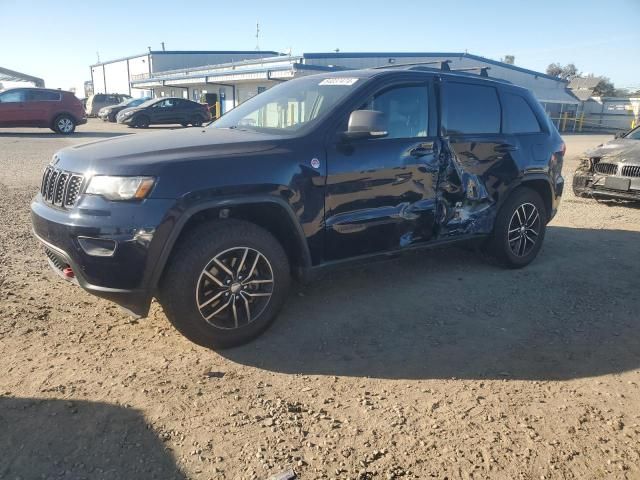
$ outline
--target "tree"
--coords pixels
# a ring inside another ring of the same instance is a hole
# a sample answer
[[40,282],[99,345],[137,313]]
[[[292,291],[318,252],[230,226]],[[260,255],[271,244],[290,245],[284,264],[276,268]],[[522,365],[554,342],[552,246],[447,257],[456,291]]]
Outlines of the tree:
[[593,95],[596,96],[607,97],[611,97],[616,96],[617,91],[614,85],[609,78],[605,77],[601,77],[600,82],[596,86],[593,91]]
[[564,66],[559,63],[552,63],[547,66],[546,73],[551,76],[555,76],[567,80],[571,80],[572,78],[579,77],[580,73],[574,63],[570,63]]
[[551,76],[560,77],[562,72],[562,66],[558,63],[552,63],[550,64],[549,64],[546,70],[546,73]]

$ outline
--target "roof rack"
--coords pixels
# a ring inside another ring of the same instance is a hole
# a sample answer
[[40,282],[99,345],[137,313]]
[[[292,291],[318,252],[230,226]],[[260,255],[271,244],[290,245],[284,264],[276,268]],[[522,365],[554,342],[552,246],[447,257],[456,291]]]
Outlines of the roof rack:
[[392,64],[374,67],[372,69],[400,68],[409,67],[415,67],[411,70],[417,70],[422,66],[440,64],[440,70],[447,71],[451,70],[448,64],[451,63],[451,60],[443,60],[441,61],[436,61],[416,62],[408,63]]
[[489,77],[488,72],[488,70],[492,67],[470,67],[466,68],[459,68],[451,70],[451,71],[458,72],[468,72],[477,71],[479,72],[479,76],[484,77]]

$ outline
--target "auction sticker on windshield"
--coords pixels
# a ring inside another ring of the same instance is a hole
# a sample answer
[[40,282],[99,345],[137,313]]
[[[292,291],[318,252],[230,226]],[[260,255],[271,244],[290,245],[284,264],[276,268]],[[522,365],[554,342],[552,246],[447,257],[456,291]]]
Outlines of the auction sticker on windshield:
[[357,78],[338,77],[340,78],[328,78],[321,81],[318,85],[333,85],[346,86],[350,86],[354,84],[359,80]]

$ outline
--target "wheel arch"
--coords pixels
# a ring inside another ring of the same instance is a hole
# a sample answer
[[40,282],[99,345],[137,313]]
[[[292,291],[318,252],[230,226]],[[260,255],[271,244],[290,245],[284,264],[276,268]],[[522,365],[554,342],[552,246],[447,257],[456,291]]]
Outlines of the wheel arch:
[[307,241],[301,226],[290,206],[281,198],[270,196],[251,197],[242,198],[222,199],[203,203],[190,208],[181,215],[171,233],[156,264],[151,280],[151,289],[155,290],[158,286],[172,253],[179,242],[191,229],[204,222],[229,218],[247,221],[257,225],[271,233],[280,242],[288,257],[294,276],[304,279],[311,266],[311,257]]
[[553,204],[553,190],[548,177],[541,175],[532,175],[530,176],[525,176],[518,186],[530,188],[538,193],[542,199],[545,207],[547,218],[547,223],[550,219],[552,214]]

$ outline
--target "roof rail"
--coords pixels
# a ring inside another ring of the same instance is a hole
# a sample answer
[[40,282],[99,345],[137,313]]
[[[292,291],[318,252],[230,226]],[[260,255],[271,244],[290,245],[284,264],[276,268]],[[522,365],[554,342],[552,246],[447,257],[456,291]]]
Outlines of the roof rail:
[[491,67],[469,67],[467,68],[461,68],[453,69],[450,71],[459,72],[468,72],[477,71],[479,72],[479,76],[489,78],[488,71]]
[[451,60],[443,60],[441,61],[434,61],[416,62],[408,63],[392,64],[374,67],[371,68],[374,69],[400,68],[410,67],[415,67],[409,69],[413,70],[417,70],[422,66],[438,64],[440,65],[440,70],[447,71],[451,70],[448,64],[451,63]]

